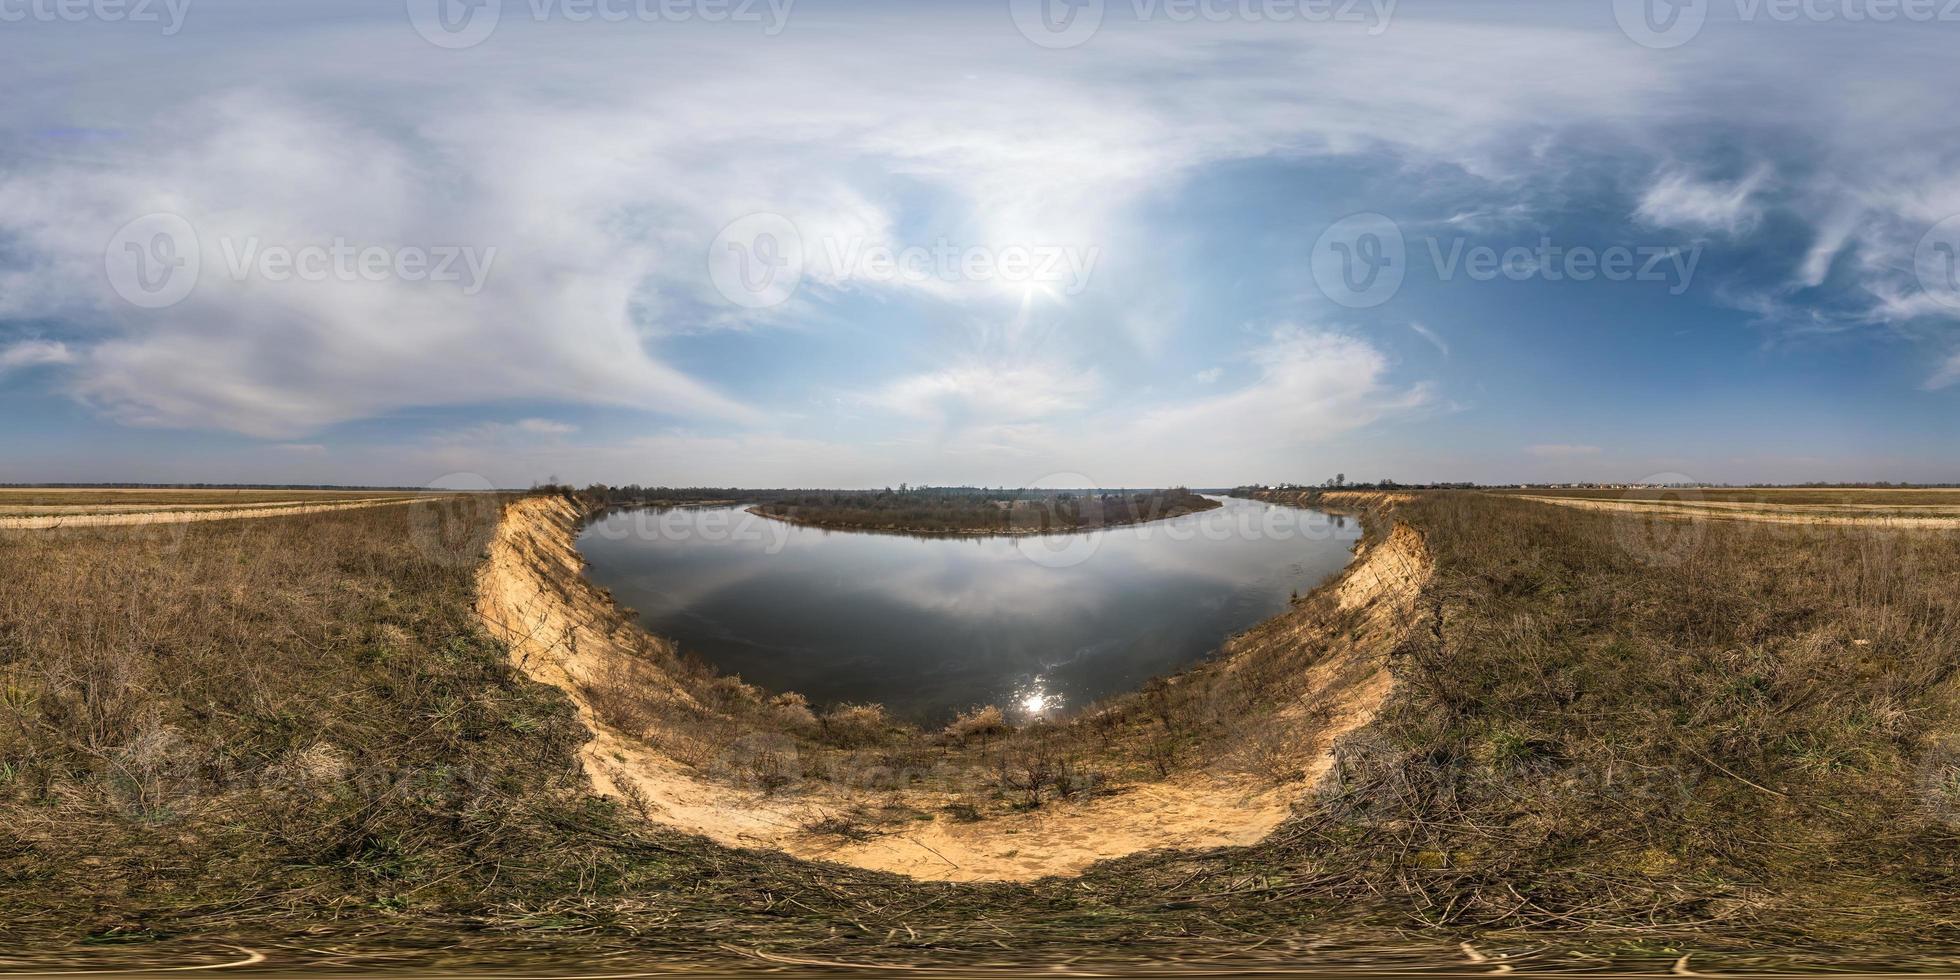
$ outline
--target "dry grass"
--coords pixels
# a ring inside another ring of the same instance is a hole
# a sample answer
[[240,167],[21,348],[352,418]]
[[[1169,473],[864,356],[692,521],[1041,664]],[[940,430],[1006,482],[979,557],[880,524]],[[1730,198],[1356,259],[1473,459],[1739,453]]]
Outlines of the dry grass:
[[1897,488],[1709,487],[1705,488],[1647,488],[1625,489],[1591,488],[1559,488],[1507,489],[1493,492],[1501,494],[1640,501],[1667,501],[1687,499],[1780,506],[1806,505],[1901,506],[1960,506],[1960,488]]
[[[671,965],[757,955],[864,964],[954,963],[963,969],[1074,957],[1085,966],[1132,954],[1168,962],[1439,964],[1464,940],[1520,963],[1669,963],[1692,947],[1696,969],[1775,963],[1763,950],[1881,948],[1858,962],[1942,965],[1960,909],[1960,767],[1953,678],[1960,659],[1960,534],[1711,523],[1670,553],[1630,547],[1624,517],[1475,494],[1425,494],[1394,513],[1422,529],[1437,563],[1415,634],[1393,654],[1400,691],[1381,720],[1343,747],[1337,782],[1273,838],[1251,848],[1123,859],[1073,880],[986,886],[933,885],[725,848],[644,826],[630,806],[589,798],[575,765],[582,735],[562,694],[519,678],[473,620],[468,555],[489,529],[464,509],[432,555],[415,516],[429,505],[159,529],[0,533],[0,865],[0,948],[72,965],[174,956],[227,959],[214,942],[243,942],[288,964],[332,958],[341,966],[567,963],[622,968],[656,955]],[[974,750],[998,761],[1002,800],[1058,797],[1065,765],[1110,777],[1244,733],[1243,699],[1302,678],[1281,668],[1249,677],[1214,668],[1149,688],[1069,727],[1010,735]],[[912,742],[898,735],[850,753],[901,755]],[[936,819],[990,821],[987,808],[965,805]],[[852,834],[877,831],[839,813]],[[1277,642],[1257,629],[1238,643]]]
[[1505,495],[1578,507],[1702,520],[1748,520],[1762,522],[1849,525],[1870,524],[1960,530],[1960,489],[1876,488],[1872,489],[1750,488],[1646,488],[1629,490],[1579,489],[1501,491]]
[[117,508],[139,506],[163,509],[180,506],[230,506],[309,502],[329,502],[351,499],[405,498],[421,495],[421,491],[365,490],[152,488],[123,489],[115,488],[20,488],[0,487],[0,508],[113,506]]
[[1432,630],[1405,651],[1399,671],[1410,694],[1346,754],[1341,791],[1293,832],[1335,850],[1328,868],[1354,896],[1391,894],[1422,920],[1477,929],[1727,934],[1755,941],[1943,939],[1945,918],[1959,908],[1953,800],[1927,789],[1929,771],[1943,774],[1960,656],[1960,534],[1722,523],[1696,524],[1685,546],[1659,551],[1637,547],[1642,520],[1470,494],[1441,494],[1408,509],[1438,554],[1438,580],[1431,593]]

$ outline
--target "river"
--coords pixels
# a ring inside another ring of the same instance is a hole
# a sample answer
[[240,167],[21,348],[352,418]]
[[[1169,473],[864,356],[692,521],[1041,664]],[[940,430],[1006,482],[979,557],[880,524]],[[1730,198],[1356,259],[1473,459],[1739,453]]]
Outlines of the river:
[[975,705],[998,704],[1017,721],[1058,716],[1188,665],[1217,649],[1228,636],[1285,610],[1291,595],[1311,589],[1346,565],[1361,530],[1354,519],[1229,497],[1218,509],[1145,524],[1070,534],[1010,537],[932,537],[798,527],[729,507],[619,510],[590,523],[578,540],[592,580],[638,613],[644,628],[769,691],[801,691],[817,706],[875,701],[906,720],[933,725]]

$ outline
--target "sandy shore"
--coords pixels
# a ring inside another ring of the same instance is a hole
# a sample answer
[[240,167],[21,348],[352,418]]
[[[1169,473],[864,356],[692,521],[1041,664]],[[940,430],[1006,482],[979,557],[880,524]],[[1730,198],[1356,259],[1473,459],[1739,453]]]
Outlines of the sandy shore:
[[[508,644],[513,662],[534,679],[565,689],[596,736],[582,751],[588,775],[599,792],[644,803],[650,819],[733,846],[757,847],[924,879],[960,881],[1021,880],[1080,873],[1097,861],[1158,849],[1202,849],[1254,843],[1273,832],[1334,765],[1334,741],[1371,721],[1394,686],[1385,657],[1416,620],[1416,598],[1431,569],[1420,534],[1400,525],[1315,594],[1328,597],[1313,613],[1305,604],[1233,640],[1220,670],[1306,663],[1295,700],[1270,705],[1270,731],[1297,755],[1301,780],[1279,784],[1219,765],[1207,765],[1080,802],[1053,800],[1036,809],[969,823],[937,818],[861,841],[811,835],[806,828],[827,816],[896,803],[930,814],[945,802],[933,797],[816,783],[792,792],[763,793],[720,783],[654,748],[660,721],[645,739],[620,733],[601,722],[581,688],[648,642],[605,594],[586,581],[573,541],[585,515],[564,498],[533,497],[508,507],[479,578],[478,611],[490,632]],[[699,710],[698,702],[651,664],[645,682],[665,686],[670,702]],[[1362,626],[1338,631],[1326,626],[1330,614]]]

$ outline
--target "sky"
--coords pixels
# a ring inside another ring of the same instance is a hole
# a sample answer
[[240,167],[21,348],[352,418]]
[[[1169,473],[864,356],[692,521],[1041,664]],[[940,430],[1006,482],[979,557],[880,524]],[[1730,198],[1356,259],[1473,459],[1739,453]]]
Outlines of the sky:
[[1960,6],[1940,0],[1399,0],[917,0],[0,0],[0,383],[0,482],[223,482],[519,487],[540,481],[759,486],[1207,486],[1319,480],[1747,482],[1960,480],[1960,125]]

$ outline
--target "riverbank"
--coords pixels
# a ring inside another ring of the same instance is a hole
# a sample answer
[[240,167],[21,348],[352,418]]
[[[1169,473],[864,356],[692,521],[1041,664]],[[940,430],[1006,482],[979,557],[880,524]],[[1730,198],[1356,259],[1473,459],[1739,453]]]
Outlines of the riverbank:
[[[1076,534],[1111,528],[1141,525],[1218,508],[1220,503],[1185,490],[1146,493],[994,499],[977,495],[961,496],[916,492],[891,498],[868,493],[842,494],[817,504],[767,501],[750,506],[751,513],[792,524],[820,529],[923,536],[976,537]],[[930,523],[917,518],[890,520],[883,515],[936,509],[940,511]]]
[[[31,971],[258,963],[258,968],[632,974],[652,958],[673,969],[821,963],[927,971],[1205,969],[1680,971],[1954,969],[1947,949],[1960,892],[1960,536],[1936,531],[1709,522],[1676,549],[1641,548],[1621,516],[1490,494],[1436,492],[1367,512],[1363,562],[1203,667],[1142,690],[1107,721],[969,738],[888,730],[859,714],[817,719],[649,649],[637,671],[672,668],[666,707],[618,700],[620,677],[583,677],[601,726],[661,707],[666,758],[758,801],[840,775],[870,803],[947,787],[947,759],[979,759],[987,793],[1027,776],[1026,761],[1112,760],[1107,801],[1144,800],[1159,745],[1173,765],[1240,778],[1327,752],[1333,763],[1317,783],[1274,771],[1295,794],[1278,826],[1244,846],[1134,853],[1066,876],[963,884],[720,842],[645,817],[630,794],[596,795],[590,728],[563,688],[533,681],[511,659],[531,627],[520,614],[511,644],[488,635],[477,586],[503,515],[427,504],[179,526],[0,532],[0,783],[0,966]],[[837,810],[806,830],[812,847],[903,850],[906,828],[1011,826],[1018,814],[1081,812],[1048,781],[1031,811],[1022,790],[967,811]],[[1337,668],[1336,698],[1391,678],[1373,718],[1322,748],[1312,705],[1272,712]],[[512,554],[576,600],[576,552]],[[777,711],[785,738],[740,739],[747,712]],[[1414,565],[1382,560],[1400,524],[1422,544]],[[581,653],[607,628],[595,620],[572,634]]]
[[[1334,742],[1370,720],[1391,688],[1385,655],[1409,626],[1427,563],[1419,534],[1397,526],[1366,545],[1349,569],[1294,609],[1228,641],[1219,658],[1061,723],[973,739],[894,725],[869,707],[814,717],[795,695],[772,695],[684,666],[669,642],[639,633],[630,616],[584,578],[573,540],[591,510],[565,497],[518,500],[505,514],[479,581],[479,612],[528,676],[567,691],[596,737],[583,752],[595,789],[631,804],[656,822],[720,841],[936,880],[1023,880],[1080,872],[1094,862],[1146,851],[1251,844],[1278,827],[1332,766]],[[1233,718],[1231,726],[1207,729],[1198,716]]]

